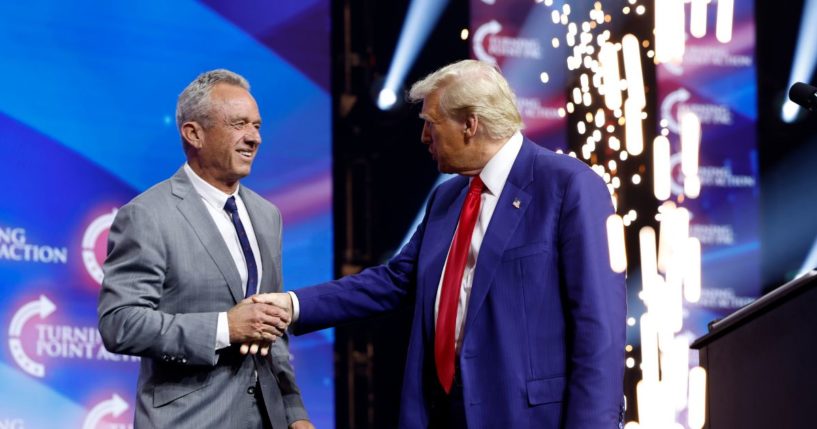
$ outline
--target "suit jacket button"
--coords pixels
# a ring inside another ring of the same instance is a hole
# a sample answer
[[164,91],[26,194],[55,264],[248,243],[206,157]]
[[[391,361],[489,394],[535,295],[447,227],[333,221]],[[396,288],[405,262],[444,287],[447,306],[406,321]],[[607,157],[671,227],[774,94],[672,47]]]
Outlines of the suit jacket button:
[[247,392],[248,394],[253,395],[255,394],[255,386],[250,386],[249,388],[248,386]]
[[180,363],[185,364],[187,363],[187,359],[185,358],[181,358]]

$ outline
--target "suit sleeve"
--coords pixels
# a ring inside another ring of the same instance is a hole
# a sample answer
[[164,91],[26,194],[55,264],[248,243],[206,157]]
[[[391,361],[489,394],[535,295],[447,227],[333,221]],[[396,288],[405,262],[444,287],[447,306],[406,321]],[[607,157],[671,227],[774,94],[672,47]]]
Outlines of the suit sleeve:
[[566,300],[569,364],[567,401],[565,411],[565,428],[617,428],[620,420],[623,394],[624,354],[626,330],[626,296],[624,276],[613,272],[610,265],[606,225],[606,218],[613,213],[610,196],[602,180],[593,171],[585,170],[572,176],[565,190],[559,224],[559,257]]
[[409,241],[400,252],[385,264],[367,269],[360,273],[312,287],[295,290],[300,306],[300,314],[297,322],[293,324],[293,332],[301,334],[362,319],[397,310],[409,300],[414,298],[417,276],[417,260],[430,208],[433,204],[437,189],[430,196],[425,216]]
[[[285,335],[271,345],[270,352],[271,367],[280,389],[286,413],[287,423],[291,425],[295,421],[309,419],[299,388],[295,380],[295,373],[291,361],[289,346],[288,335]],[[282,265],[281,256],[281,241],[279,238],[274,258],[276,282],[277,286],[283,284],[281,269]],[[277,224],[276,237],[283,238],[282,224],[280,212],[277,208],[273,206],[275,220]]]
[[106,348],[113,353],[135,355],[184,364],[215,366],[217,356],[214,349],[218,313],[169,314],[158,310],[167,271],[167,251],[155,214],[136,203],[131,203],[119,209],[110,231],[108,243],[108,255],[103,268],[105,273],[98,303],[99,329]]

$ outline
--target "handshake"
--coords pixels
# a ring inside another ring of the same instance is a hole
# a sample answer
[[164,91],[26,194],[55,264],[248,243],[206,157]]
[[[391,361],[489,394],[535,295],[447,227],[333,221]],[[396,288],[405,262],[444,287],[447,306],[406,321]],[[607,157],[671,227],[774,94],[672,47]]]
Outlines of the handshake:
[[241,354],[259,354],[263,356],[267,356],[271,344],[283,335],[292,320],[292,299],[288,293],[267,293],[252,296],[242,301],[227,312],[230,340],[230,344],[241,344],[240,349]]

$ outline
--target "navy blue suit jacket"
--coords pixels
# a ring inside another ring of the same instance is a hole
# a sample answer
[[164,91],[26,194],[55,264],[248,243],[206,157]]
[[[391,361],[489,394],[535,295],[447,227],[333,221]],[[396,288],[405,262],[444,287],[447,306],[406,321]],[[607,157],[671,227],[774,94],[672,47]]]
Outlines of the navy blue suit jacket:
[[[610,196],[602,179],[585,164],[566,155],[556,154],[526,140],[513,166],[483,240],[476,266],[458,361],[462,379],[468,428],[618,428],[623,391],[626,305],[624,276],[611,272],[605,221],[613,211]],[[400,428],[424,428],[428,426],[431,392],[436,379],[433,356],[434,342],[434,304],[442,270],[468,186],[468,179],[460,175],[439,186],[430,197],[424,218],[408,244],[390,262],[341,279],[297,291],[301,311],[295,333],[318,329],[396,309],[403,303],[415,303],[403,386],[400,419]]]

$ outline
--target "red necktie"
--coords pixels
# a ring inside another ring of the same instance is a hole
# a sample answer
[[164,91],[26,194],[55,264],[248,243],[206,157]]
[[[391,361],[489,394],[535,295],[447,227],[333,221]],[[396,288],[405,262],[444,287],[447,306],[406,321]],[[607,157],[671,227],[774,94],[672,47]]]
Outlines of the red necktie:
[[472,235],[479,212],[481,200],[481,193],[484,185],[479,176],[474,176],[460,214],[459,223],[449,252],[443,279],[436,325],[435,342],[435,359],[438,378],[446,393],[449,393],[453,382],[455,368],[455,326],[461,285],[471,242]]

